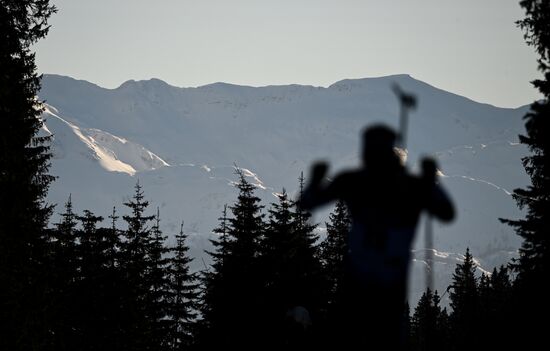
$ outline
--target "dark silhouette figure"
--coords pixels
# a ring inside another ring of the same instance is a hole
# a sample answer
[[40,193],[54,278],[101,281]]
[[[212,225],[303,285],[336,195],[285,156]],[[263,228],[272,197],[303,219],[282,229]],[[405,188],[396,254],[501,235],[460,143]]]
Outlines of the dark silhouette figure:
[[313,166],[310,181],[298,203],[303,209],[312,209],[336,200],[344,200],[351,214],[352,224],[348,237],[348,249],[345,261],[345,277],[342,289],[343,293],[340,320],[335,322],[338,343],[345,346],[392,350],[403,347],[402,332],[403,309],[405,305],[407,276],[412,242],[420,213],[424,210],[443,221],[451,221],[454,216],[454,208],[448,196],[436,182],[436,165],[433,159],[424,159],[422,163],[422,174],[418,176],[409,175],[393,148],[398,135],[386,126],[374,126],[366,129],[363,135],[362,167],[353,171],[343,172],[329,182],[324,179],[328,169],[327,163],[318,163]]

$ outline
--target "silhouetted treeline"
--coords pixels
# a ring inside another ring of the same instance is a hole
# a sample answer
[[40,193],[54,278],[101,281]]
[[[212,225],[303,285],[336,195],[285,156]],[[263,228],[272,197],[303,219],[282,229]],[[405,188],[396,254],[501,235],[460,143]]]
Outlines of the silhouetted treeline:
[[[214,261],[211,269],[203,273],[204,297],[202,307],[203,319],[200,324],[200,346],[205,347],[223,346],[248,347],[259,345],[274,347],[282,347],[305,341],[307,335],[313,335],[312,320],[321,318],[326,308],[327,281],[324,272],[324,266],[320,259],[321,252],[315,231],[316,226],[309,223],[310,214],[297,208],[284,189],[278,196],[278,202],[272,203],[266,219],[259,199],[254,193],[255,187],[247,181],[244,175],[238,170],[239,181],[237,185],[239,191],[237,203],[229,207],[231,213],[229,217],[225,207],[217,230],[218,238],[212,241],[216,250],[209,253]],[[307,313],[298,322],[296,314],[297,309]]]
[[114,208],[110,217],[110,227],[97,227],[103,218],[85,210],[82,216],[75,214],[70,196],[60,220],[52,229],[46,230],[47,240],[47,274],[43,277],[49,304],[46,315],[49,334],[47,344],[54,350],[178,350],[193,343],[193,323],[197,318],[198,288],[198,276],[190,271],[186,235],[182,229],[175,235],[176,243],[171,247],[167,247],[166,238],[160,228],[160,215],[158,208],[155,215],[149,215],[148,202],[144,198],[141,186],[137,184],[132,199],[124,204],[130,214],[122,216],[126,229],[118,229],[119,217]]
[[[46,335],[42,349],[69,350],[173,350],[221,347],[282,349],[328,345],[338,347],[343,317],[341,306],[345,303],[344,262],[350,219],[345,204],[338,202],[326,225],[327,235],[321,239],[308,213],[296,207],[284,189],[266,211],[255,193],[256,187],[237,169],[237,198],[234,204],[224,207],[212,240],[211,264],[200,272],[192,273],[183,224],[175,237],[175,245],[168,246],[165,233],[161,230],[159,209],[153,215],[139,182],[132,198],[124,204],[127,215],[119,216],[114,208],[106,221],[86,209],[81,215],[74,212],[70,196],[57,224],[44,231],[46,252],[42,280],[44,289]],[[492,274],[475,274],[477,267],[470,252],[466,251],[464,262],[456,266],[452,282],[445,294],[451,311],[443,308],[439,292],[426,291],[410,315],[406,312],[403,328],[411,350],[460,349],[471,343],[494,345],[493,335],[511,322],[508,313],[513,291],[507,268],[495,269]],[[98,226],[105,221],[109,226]]]
[[446,307],[442,307],[442,298],[437,291],[425,290],[411,316],[407,310],[405,316],[407,320],[409,345],[411,350],[462,350],[469,345],[475,345],[480,348],[485,347],[500,349],[509,349],[509,345],[518,335],[502,333],[506,331],[512,332],[510,325],[513,321],[510,315],[513,290],[508,268],[503,266],[488,273],[476,274],[477,265],[467,249],[463,262],[456,265],[451,284],[442,295],[449,300],[450,312]]

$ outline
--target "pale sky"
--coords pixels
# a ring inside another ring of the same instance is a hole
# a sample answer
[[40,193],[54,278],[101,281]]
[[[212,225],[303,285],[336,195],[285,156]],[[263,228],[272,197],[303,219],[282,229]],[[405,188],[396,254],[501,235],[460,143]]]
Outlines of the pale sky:
[[52,28],[48,36],[36,45],[38,72],[60,74],[87,80],[107,88],[115,88],[125,81],[158,78],[176,86],[193,87],[218,82],[257,86],[291,84],[326,86],[345,78],[363,78],[405,73],[435,86],[472,99],[502,107],[518,107],[541,97],[529,82],[539,77],[534,50],[523,42],[523,34],[514,22],[525,16],[517,0],[207,0],[53,0],[59,11],[51,19]]

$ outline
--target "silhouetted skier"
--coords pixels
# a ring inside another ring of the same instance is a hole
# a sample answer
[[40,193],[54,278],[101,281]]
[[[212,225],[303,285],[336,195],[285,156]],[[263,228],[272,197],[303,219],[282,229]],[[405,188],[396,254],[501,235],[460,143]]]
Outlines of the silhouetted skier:
[[329,166],[325,162],[313,165],[311,179],[298,203],[302,207],[310,210],[341,198],[346,204],[352,216],[352,225],[348,238],[348,250],[346,260],[346,277],[343,290],[343,319],[334,323],[342,328],[339,342],[351,347],[357,346],[391,350],[401,348],[401,331],[411,245],[421,210],[426,210],[439,219],[450,222],[454,216],[454,208],[449,198],[436,182],[436,163],[430,159],[423,159],[421,176],[409,175],[394,150],[396,135],[389,127],[375,126],[366,129],[363,135],[362,167],[354,171],[343,172],[330,182],[324,180]]

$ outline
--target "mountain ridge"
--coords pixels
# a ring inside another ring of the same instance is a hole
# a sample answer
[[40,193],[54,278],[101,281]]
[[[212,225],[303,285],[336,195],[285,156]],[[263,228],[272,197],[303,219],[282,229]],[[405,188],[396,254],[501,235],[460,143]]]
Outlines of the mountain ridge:
[[159,78],[154,77],[147,79],[139,79],[141,80],[130,79],[123,82],[118,86],[113,88],[107,88],[84,79],[77,79],[67,75],[51,73],[43,73],[43,78],[48,80],[55,79],[66,79],[93,86],[100,89],[109,91],[118,90],[125,87],[138,85],[139,86],[147,85],[149,83],[155,84],[159,83],[170,88],[186,90],[187,89],[195,89],[219,87],[227,87],[248,89],[267,88],[290,88],[325,89],[333,88],[346,83],[355,83],[360,82],[365,83],[369,81],[386,80],[409,80],[429,86],[431,88],[459,97],[463,98],[475,103],[489,106],[501,109],[511,110],[523,109],[529,107],[531,103],[529,103],[515,107],[503,107],[479,101],[472,98],[448,91],[442,88],[432,85],[405,73],[373,77],[351,78],[347,78],[339,80],[326,86],[318,86],[307,84],[290,83],[286,84],[272,84],[255,86],[251,85],[240,84],[224,82],[220,81],[196,86],[179,86],[171,84]]
[[[438,157],[443,175],[441,179],[457,202],[458,220],[453,226],[437,226],[436,250],[461,255],[469,246],[473,253],[486,253],[479,262],[504,263],[519,245],[519,239],[510,228],[498,222],[499,217],[516,218],[522,215],[509,195],[509,190],[529,184],[521,165],[521,159],[527,152],[516,138],[523,130],[522,116],[527,106],[518,109],[500,108],[476,102],[431,86],[407,75],[340,81],[327,88],[296,85],[256,87],[245,87],[223,83],[194,88],[176,88],[160,80],[132,81],[116,89],[106,89],[91,83],[61,76],[44,75],[40,96],[52,108],[44,113],[45,127],[54,137],[51,173],[60,177],[52,185],[47,201],[62,204],[71,193],[76,209],[89,209],[103,216],[114,205],[121,206],[138,178],[152,204],[161,208],[162,226],[170,236],[178,230],[180,221],[185,218],[186,231],[192,234],[193,255],[201,256],[223,207],[235,201],[233,165],[249,170],[249,179],[257,185],[258,192],[266,205],[275,200],[274,193],[285,187],[292,194],[296,193],[298,176],[318,158],[326,158],[336,170],[357,166],[359,145],[360,130],[372,123],[398,124],[399,107],[390,85],[397,80],[403,89],[416,94],[419,100],[418,108],[411,116],[409,135],[409,164],[413,172],[419,158],[426,154]],[[328,209],[316,214],[316,223],[324,223]],[[449,268],[441,263],[440,268],[446,276]],[[152,154],[160,160],[155,168]],[[417,245],[422,242],[418,233]]]

